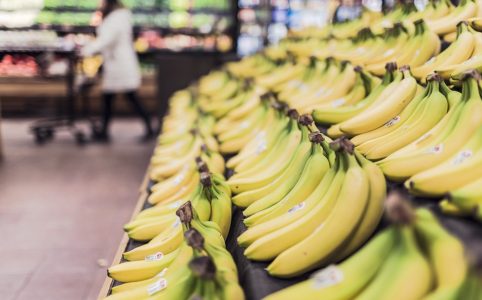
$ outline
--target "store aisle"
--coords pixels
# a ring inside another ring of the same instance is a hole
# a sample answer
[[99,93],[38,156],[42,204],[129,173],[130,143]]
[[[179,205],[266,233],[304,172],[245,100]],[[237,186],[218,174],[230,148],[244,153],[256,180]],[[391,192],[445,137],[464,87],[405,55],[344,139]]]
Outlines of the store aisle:
[[0,249],[0,294],[3,300],[41,299],[46,300],[68,299],[73,300],[95,299],[105,277],[106,269],[99,266],[98,259],[105,259],[110,264],[122,235],[121,226],[129,219],[137,198],[137,192],[154,144],[138,144],[137,137],[143,130],[138,121],[121,120],[114,122],[112,130],[113,142],[105,145],[94,144],[78,148],[68,134],[58,136],[53,142],[43,146],[36,146],[28,131],[29,121],[3,121],[2,125],[5,159],[0,165],[0,235],[2,239]]

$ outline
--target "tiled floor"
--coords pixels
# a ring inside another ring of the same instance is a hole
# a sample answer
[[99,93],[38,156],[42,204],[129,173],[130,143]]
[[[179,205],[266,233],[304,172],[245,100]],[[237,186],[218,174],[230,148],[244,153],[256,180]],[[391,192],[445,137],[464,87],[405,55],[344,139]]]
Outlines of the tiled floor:
[[35,145],[28,131],[29,121],[3,120],[1,125],[5,157],[0,166],[0,300],[36,299],[41,300],[76,300],[95,299],[106,275],[105,267],[100,267],[97,260],[104,259],[110,264],[122,235],[122,226],[129,218],[137,199],[138,190],[154,143],[140,144],[136,141],[142,130],[141,124],[134,120],[120,120],[115,122],[112,129],[113,141],[109,144],[90,144],[84,147],[78,147],[67,133],[59,134],[53,142],[42,146]]

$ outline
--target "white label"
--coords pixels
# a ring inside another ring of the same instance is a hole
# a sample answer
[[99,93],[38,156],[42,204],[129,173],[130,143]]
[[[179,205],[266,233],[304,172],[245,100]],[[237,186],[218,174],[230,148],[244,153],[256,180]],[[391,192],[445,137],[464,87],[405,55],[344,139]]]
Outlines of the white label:
[[173,182],[174,186],[176,186],[180,184],[183,180],[185,178],[185,174],[183,173],[181,174],[180,174],[174,178]]
[[164,268],[161,272],[156,275],[155,277],[163,278],[167,272],[168,268]]
[[336,99],[338,100],[333,101],[331,106],[334,108],[340,107],[340,106],[344,105],[346,101],[344,100],[346,99],[341,98],[340,99]]
[[157,252],[157,253],[150,255],[146,256],[145,259],[147,261],[157,261],[161,260],[164,256],[165,255],[161,252]]
[[426,152],[430,154],[437,154],[442,153],[444,149],[444,145],[442,144],[441,144],[428,148]]
[[436,59],[437,56],[433,56],[432,58],[427,61],[424,65],[428,65],[434,63]]
[[462,163],[471,157],[472,157],[473,153],[471,150],[463,150],[465,151],[461,151],[456,157],[453,162],[453,165],[458,165]]
[[167,286],[167,280],[163,278],[161,278],[156,282],[148,286],[147,291],[148,295],[151,296],[159,292],[159,291],[164,290]]
[[177,220],[173,223],[172,228],[176,228],[179,227],[179,226],[181,223],[180,219],[178,218],[175,219]]
[[386,127],[390,127],[398,123],[400,120],[401,119],[400,116],[397,116],[393,118],[387,122],[384,126]]
[[331,286],[335,285],[343,281],[344,277],[343,273],[339,268],[334,265],[331,265],[327,267],[312,275],[312,279],[314,284],[314,288],[317,289],[325,288]]
[[300,210],[304,208],[305,206],[305,202],[302,202],[298,204],[288,210],[289,215],[290,214]]
[[259,144],[257,148],[255,153],[257,154],[255,155],[258,155],[265,151],[267,149],[267,145],[266,143],[262,143],[260,144]]

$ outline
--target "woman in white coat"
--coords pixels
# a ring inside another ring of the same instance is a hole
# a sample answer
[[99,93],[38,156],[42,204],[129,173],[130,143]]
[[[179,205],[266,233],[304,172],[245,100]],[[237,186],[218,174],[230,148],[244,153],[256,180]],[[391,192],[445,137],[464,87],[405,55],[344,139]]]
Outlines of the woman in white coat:
[[94,128],[94,138],[101,140],[108,140],[110,135],[108,133],[110,121],[112,116],[112,105],[116,94],[123,94],[142,119],[145,125],[145,134],[143,139],[149,139],[154,136],[149,115],[139,101],[136,93],[141,83],[141,77],[138,59],[133,46],[132,19],[130,11],[123,7],[122,3],[118,0],[103,0],[102,7],[103,22],[97,29],[97,39],[83,48],[81,52],[81,56],[91,56],[98,53],[102,54],[104,63],[103,66],[103,80],[102,87],[104,103],[102,125],[98,128]]

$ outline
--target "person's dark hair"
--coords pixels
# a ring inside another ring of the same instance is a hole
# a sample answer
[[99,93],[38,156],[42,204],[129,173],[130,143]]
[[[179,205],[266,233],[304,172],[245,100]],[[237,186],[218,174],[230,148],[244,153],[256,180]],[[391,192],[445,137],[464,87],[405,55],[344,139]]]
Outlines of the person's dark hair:
[[110,13],[117,9],[122,8],[123,6],[122,2],[119,0],[103,0],[103,3],[101,9],[102,14],[103,18],[107,17]]

